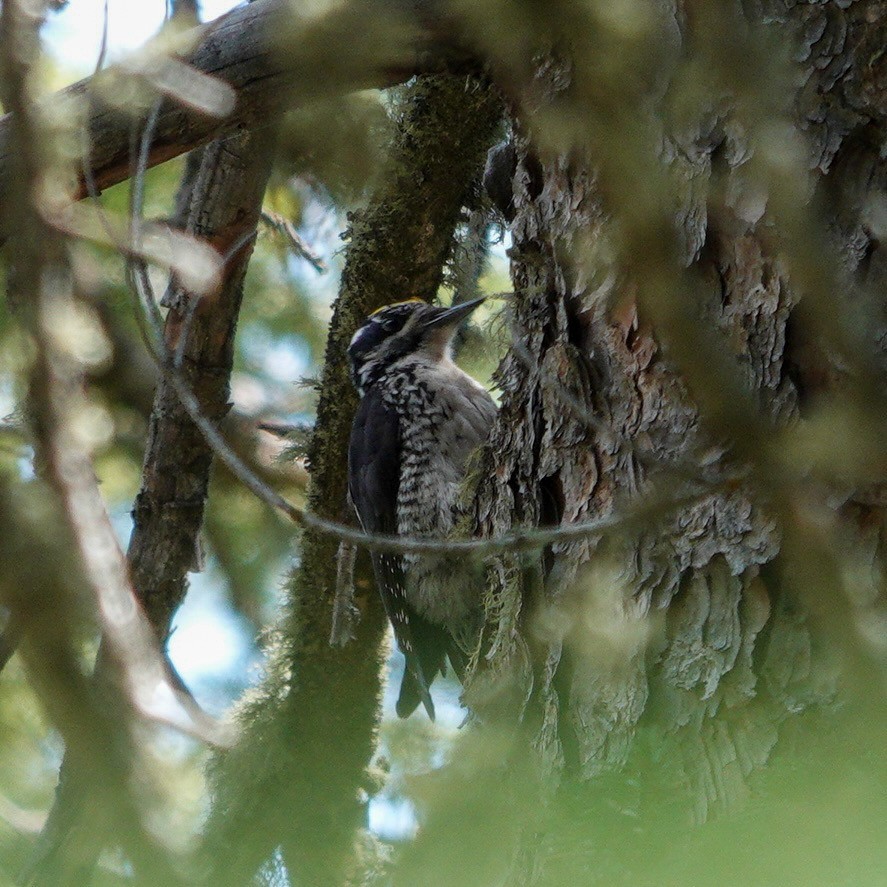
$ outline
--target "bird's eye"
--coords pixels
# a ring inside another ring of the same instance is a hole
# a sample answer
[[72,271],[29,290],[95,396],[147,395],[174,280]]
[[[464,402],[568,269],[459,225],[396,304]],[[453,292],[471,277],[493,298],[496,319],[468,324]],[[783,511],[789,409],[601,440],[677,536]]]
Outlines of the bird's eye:
[[390,334],[398,331],[403,326],[403,322],[402,318],[395,316],[389,316],[380,320],[380,325],[385,332]]

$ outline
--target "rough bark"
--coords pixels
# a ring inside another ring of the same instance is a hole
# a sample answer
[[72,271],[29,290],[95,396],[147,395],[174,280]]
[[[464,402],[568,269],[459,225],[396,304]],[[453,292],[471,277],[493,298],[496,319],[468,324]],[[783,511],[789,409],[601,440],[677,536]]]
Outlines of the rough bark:
[[[292,14],[292,5],[280,0],[257,0],[194,31],[195,49],[184,54],[184,61],[201,73],[218,79],[236,91],[234,109],[221,119],[173,98],[165,98],[159,109],[149,160],[150,167],[200,146],[218,136],[266,124],[289,107],[321,97],[367,88],[380,88],[400,83],[420,72],[471,67],[468,57],[452,38],[452,27],[430,6],[398,0],[382,5],[365,2],[350,3],[320,17],[301,19]],[[81,81],[45,100],[63,119],[78,102],[84,102],[89,149],[88,161],[100,190],[127,179],[131,174],[131,134],[134,126],[147,117],[148,109],[116,108],[109,102],[119,90],[114,79],[142,76],[115,68]],[[9,115],[0,120],[0,203],[11,193],[12,150]],[[86,197],[87,190],[81,171],[75,191],[77,197]],[[0,242],[8,232],[0,227]]]
[[[315,885],[340,883],[343,873],[362,862],[353,848],[366,811],[359,790],[370,787],[367,767],[375,747],[386,622],[365,570],[357,589],[362,618],[353,641],[342,648],[329,645],[336,572],[336,539],[308,531],[302,538],[300,565],[291,583],[289,612],[274,647],[268,676],[255,699],[242,708],[239,719],[246,731],[237,749],[220,759],[215,774],[216,798],[208,831],[215,883],[243,884],[278,845],[294,882]],[[316,426],[310,449],[309,509],[323,517],[349,520],[345,507],[347,442],[356,399],[347,371],[346,348],[357,325],[376,307],[413,296],[435,297],[460,213],[480,170],[499,117],[498,103],[486,84],[451,76],[420,77],[402,96],[387,172],[367,208],[352,215],[348,256],[329,335]]]
[[[218,424],[228,412],[235,334],[246,272],[265,189],[271,169],[274,145],[273,130],[267,129],[210,144],[202,153],[182,222],[189,232],[211,243],[225,257],[235,248],[225,266],[223,283],[217,294],[202,299],[194,312],[188,295],[173,289],[165,300],[169,309],[165,323],[165,345],[173,355],[183,345],[183,372],[206,417]],[[198,534],[202,523],[213,453],[203,435],[190,419],[171,384],[162,380],[158,388],[150,421],[141,488],[133,508],[134,525],[129,552],[134,585],[159,636],[165,640],[172,616],[184,597],[187,573],[200,563]]]
[[[810,390],[829,370],[815,362],[805,383],[787,342],[800,291],[813,302],[836,281],[816,252],[823,232],[810,225],[809,182],[802,170],[762,186],[745,164],[760,150],[752,125],[718,94],[680,119],[664,114],[670,79],[678,75],[683,56],[708,46],[710,71],[718,71],[717,51],[744,57],[715,86],[740,93],[751,63],[763,81],[777,69],[764,61],[762,21],[797,35],[795,125],[806,134],[813,183],[840,207],[840,223],[830,220],[851,293],[866,275],[883,285],[881,247],[866,225],[867,200],[884,189],[884,161],[876,152],[885,135],[884,3],[775,4],[715,22],[699,8],[664,4],[640,56],[626,40],[626,65],[637,64],[615,103],[602,96],[601,73],[621,68],[603,44],[585,45],[579,35],[600,33],[599,23],[573,10],[562,15],[576,30],[551,43],[577,51],[569,61],[552,53],[526,82],[504,51],[499,60],[520,101],[518,163],[514,181],[514,347],[501,368],[502,410],[479,472],[475,519],[477,532],[496,537],[516,524],[566,524],[612,514],[665,488],[698,500],[669,510],[640,530],[552,546],[534,561],[503,559],[489,570],[486,636],[472,693],[493,716],[489,693],[512,720],[524,718],[547,765],[587,779],[631,765],[642,716],[658,738],[660,769],[670,769],[684,785],[698,820],[742,796],[746,775],[766,762],[784,718],[832,692],[821,679],[807,618],[785,599],[784,558],[805,536],[790,511],[784,485],[801,484],[771,453],[778,430],[797,425],[800,387]],[[867,512],[870,563],[880,555],[882,518]],[[827,610],[838,631],[850,622],[847,601]],[[752,465],[750,483],[736,481],[737,464],[747,458]],[[774,215],[785,224],[784,242],[770,235]],[[799,600],[815,615],[818,603],[810,593]],[[868,328],[869,344],[884,336],[877,324]],[[756,82],[765,105],[778,103]]]

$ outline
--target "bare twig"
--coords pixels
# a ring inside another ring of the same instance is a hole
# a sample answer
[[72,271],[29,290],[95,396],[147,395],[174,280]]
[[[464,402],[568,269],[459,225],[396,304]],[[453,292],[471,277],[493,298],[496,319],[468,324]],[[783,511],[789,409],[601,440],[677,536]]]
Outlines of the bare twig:
[[308,245],[298,232],[292,222],[280,214],[266,210],[261,213],[261,220],[274,230],[282,234],[295,254],[304,259],[319,273],[324,273],[328,272],[328,267],[321,257]]
[[520,339],[521,334],[517,328],[513,326],[514,331],[511,344],[511,352],[529,371],[537,373],[542,383],[554,393],[576,416],[589,430],[600,433],[606,431],[610,433],[606,425],[598,417],[594,416],[587,404],[581,401],[552,373],[541,366]]
[[107,53],[109,28],[109,0],[104,0],[103,6],[102,25],[102,31],[99,51],[94,70],[93,77],[100,72],[104,65]]
[[310,423],[288,423],[276,421],[263,421],[258,423],[256,427],[260,430],[268,432],[278,438],[286,440],[295,435],[308,433],[311,427]]

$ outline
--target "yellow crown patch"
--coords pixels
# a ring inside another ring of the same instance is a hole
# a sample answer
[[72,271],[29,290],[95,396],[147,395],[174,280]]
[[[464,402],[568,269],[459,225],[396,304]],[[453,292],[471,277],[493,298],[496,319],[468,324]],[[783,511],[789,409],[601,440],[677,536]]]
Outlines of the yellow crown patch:
[[414,303],[427,304],[423,299],[416,297],[383,306],[370,314],[369,317],[372,317],[391,308]]

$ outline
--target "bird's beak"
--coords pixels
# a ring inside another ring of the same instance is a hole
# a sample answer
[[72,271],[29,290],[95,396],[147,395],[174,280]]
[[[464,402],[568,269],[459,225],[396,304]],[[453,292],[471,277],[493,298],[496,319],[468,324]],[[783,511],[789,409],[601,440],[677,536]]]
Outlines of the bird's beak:
[[439,313],[437,313],[424,322],[423,326],[427,329],[435,329],[449,327],[453,328],[457,326],[485,301],[485,296],[477,299],[462,303],[446,309],[439,309]]

